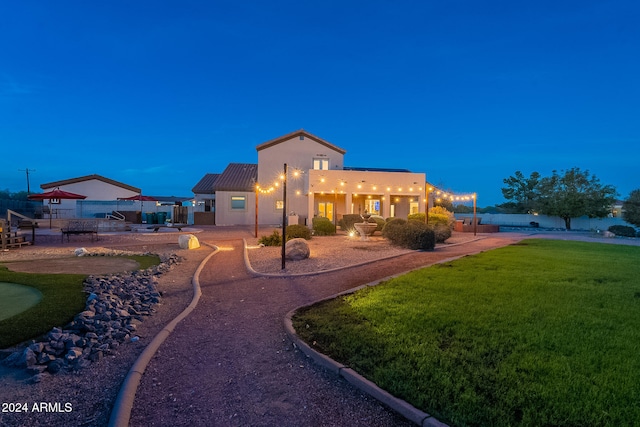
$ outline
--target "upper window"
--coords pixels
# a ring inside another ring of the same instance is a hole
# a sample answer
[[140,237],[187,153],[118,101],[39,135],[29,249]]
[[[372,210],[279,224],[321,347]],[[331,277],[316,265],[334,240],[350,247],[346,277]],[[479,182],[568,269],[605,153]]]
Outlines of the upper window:
[[231,209],[234,210],[245,210],[246,208],[246,197],[244,196],[232,196],[231,199]]
[[313,169],[316,170],[328,170],[329,168],[329,160],[325,158],[314,158],[313,163]]

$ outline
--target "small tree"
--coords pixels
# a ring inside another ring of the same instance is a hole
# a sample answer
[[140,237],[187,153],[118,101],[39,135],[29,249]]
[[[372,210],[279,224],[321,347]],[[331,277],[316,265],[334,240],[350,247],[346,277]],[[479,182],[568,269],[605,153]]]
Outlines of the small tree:
[[623,203],[622,210],[623,208],[623,219],[629,223],[634,225],[640,228],[640,188],[632,191],[627,199]]
[[514,175],[502,181],[508,186],[501,189],[505,199],[510,201],[502,206],[508,209],[514,213],[531,213],[539,196],[540,173],[533,171],[527,179],[521,171],[516,171]]
[[567,230],[571,230],[571,218],[578,217],[586,215],[591,218],[602,218],[608,215],[617,194],[615,188],[609,185],[602,185],[595,175],[590,175],[589,171],[583,171],[575,167],[566,171],[561,175],[554,170],[551,177],[542,178],[539,183],[539,198],[536,206],[541,214],[552,216],[557,216],[563,219]]

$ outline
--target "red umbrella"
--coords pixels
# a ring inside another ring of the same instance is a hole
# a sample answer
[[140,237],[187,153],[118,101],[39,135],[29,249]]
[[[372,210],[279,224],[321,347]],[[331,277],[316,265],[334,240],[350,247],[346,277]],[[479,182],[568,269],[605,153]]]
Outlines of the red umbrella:
[[49,207],[50,225],[51,229],[51,209],[50,207],[52,199],[56,199],[60,200],[65,199],[86,199],[87,196],[61,190],[57,186],[55,189],[44,193],[34,194],[28,195],[28,199],[35,200],[43,200],[48,199]]
[[138,194],[139,195],[136,195],[124,198],[118,198],[118,200],[123,200],[142,201],[158,201],[155,197]]
[[61,190],[59,188],[55,188],[54,190],[47,192],[36,194],[32,194],[27,197],[32,200],[57,199],[86,199],[87,196],[82,195]]

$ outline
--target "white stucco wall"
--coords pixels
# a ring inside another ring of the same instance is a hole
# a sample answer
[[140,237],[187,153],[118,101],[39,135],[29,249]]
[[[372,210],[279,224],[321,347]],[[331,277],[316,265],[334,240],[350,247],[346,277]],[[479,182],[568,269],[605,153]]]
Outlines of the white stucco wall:
[[395,205],[395,216],[403,217],[408,214],[409,205],[411,201],[418,203],[419,212],[425,212],[425,191],[426,175],[422,173],[351,171],[344,170],[336,171],[329,171],[309,170],[308,175],[309,194],[307,211],[311,213],[311,218],[316,210],[315,201],[315,196],[338,193],[345,196],[344,203],[347,211],[339,213],[358,213],[356,206],[362,207],[362,202],[357,201],[370,196],[381,200],[381,215],[386,218],[392,216],[391,206]]
[[[137,192],[96,179],[90,179],[90,180],[62,185],[58,187],[61,190],[82,195],[87,196],[85,200],[99,200],[110,201],[137,195]],[[51,208],[57,210],[56,217],[63,218],[67,218],[81,216],[77,211],[76,200],[60,200],[60,204],[51,204]],[[42,205],[49,206],[49,200],[44,200]],[[54,189],[50,188],[43,191],[46,192]]]
[[[216,225],[224,226],[233,225],[250,225],[255,224],[255,192],[247,192],[235,191],[231,192],[225,191],[220,191],[216,193],[216,202],[215,217]],[[231,196],[245,196],[245,209],[241,210],[235,210],[231,208]]]
[[272,184],[278,180],[283,171],[284,163],[287,163],[290,172],[297,170],[305,171],[313,168],[313,158],[319,158],[328,159],[329,163],[329,169],[342,169],[344,155],[334,150],[307,137],[302,140],[297,136],[277,144],[258,151],[258,180],[260,185],[267,186]]
[[284,166],[286,162],[288,170],[287,193],[287,214],[294,212],[301,217],[300,222],[303,223],[308,216],[308,202],[307,198],[308,186],[308,171],[313,168],[313,159],[328,159],[329,170],[342,169],[344,156],[343,154],[306,136],[301,140],[299,135],[258,151],[258,184],[264,188],[273,187],[273,192],[259,194],[259,224],[281,224],[283,211],[277,207],[278,201],[283,201],[283,193],[281,177],[284,172]]

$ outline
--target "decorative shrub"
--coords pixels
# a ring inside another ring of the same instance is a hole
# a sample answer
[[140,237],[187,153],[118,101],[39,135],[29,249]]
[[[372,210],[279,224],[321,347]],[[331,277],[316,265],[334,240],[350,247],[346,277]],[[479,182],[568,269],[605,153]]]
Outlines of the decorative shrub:
[[336,227],[328,218],[324,217],[314,217],[312,220],[312,225],[315,235],[320,236],[325,236],[334,235],[336,232]]
[[282,239],[280,233],[276,230],[274,230],[272,234],[268,236],[261,236],[258,241],[259,243],[264,245],[267,246],[278,246],[282,245]]
[[388,220],[382,230],[382,236],[390,241],[394,245],[402,246],[404,242],[404,226],[406,225],[407,221],[401,218],[393,218]]
[[406,221],[400,218],[395,218],[388,221],[382,231],[382,235],[389,240],[392,244],[403,247],[416,250],[433,250],[435,247],[435,232],[423,222],[416,220]]
[[441,206],[435,206],[429,210],[429,224],[431,221],[432,215],[438,215],[438,219],[441,214],[447,218],[447,224],[453,229],[456,220],[454,213]]
[[370,217],[370,221],[375,221],[375,222],[377,225],[377,227],[375,231],[379,231],[381,232],[386,223],[385,219],[381,216],[377,215],[373,215]]
[[340,226],[341,230],[348,231],[354,230],[355,228],[352,224],[363,222],[363,218],[358,214],[344,214],[339,221],[338,225]]
[[443,225],[449,227],[450,225],[449,221],[449,217],[445,215],[434,213],[430,213],[429,216],[429,225]]
[[426,217],[425,213],[415,213],[413,214],[409,214],[407,218],[409,221],[413,220],[425,223],[426,221]]
[[428,224],[429,228],[433,230],[435,235],[435,243],[444,243],[447,239],[451,237],[452,231],[450,227],[446,225],[442,224]]
[[609,231],[613,233],[617,236],[630,237],[636,237],[636,232],[634,228],[630,226],[618,225],[613,225],[608,228],[608,232]]
[[415,250],[433,250],[435,247],[435,232],[423,222],[411,220],[407,222],[406,226],[407,230],[405,233],[406,245],[407,248]]
[[296,238],[302,238],[306,240],[310,240],[312,238],[311,231],[307,226],[299,224],[293,224],[287,226],[286,231],[286,235],[287,241]]

